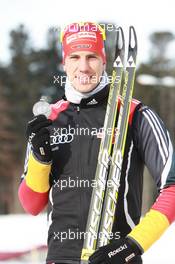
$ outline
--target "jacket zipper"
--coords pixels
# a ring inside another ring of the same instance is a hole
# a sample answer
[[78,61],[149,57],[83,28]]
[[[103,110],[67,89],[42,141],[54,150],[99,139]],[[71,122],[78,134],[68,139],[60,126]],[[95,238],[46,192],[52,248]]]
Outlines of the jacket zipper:
[[[78,176],[78,180],[81,180],[83,175],[82,167],[81,162],[81,138],[79,137],[79,133],[78,131],[77,140],[77,141],[79,145],[79,149],[77,148],[78,152],[77,150],[77,159],[78,161],[77,166]],[[79,206],[80,210],[79,215],[79,231],[82,231],[83,225],[83,219],[81,213],[82,215],[82,193],[80,189],[79,191],[79,200],[80,204]],[[77,113],[77,117],[76,119],[78,127],[80,128],[81,124],[80,123],[80,108],[81,107],[77,106],[76,105],[75,110]]]

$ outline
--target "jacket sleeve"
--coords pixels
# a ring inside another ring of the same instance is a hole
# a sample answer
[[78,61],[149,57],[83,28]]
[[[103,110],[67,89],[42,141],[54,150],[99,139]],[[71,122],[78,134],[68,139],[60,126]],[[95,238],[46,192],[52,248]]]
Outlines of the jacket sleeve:
[[135,133],[135,139],[137,143],[138,149],[146,165],[150,171],[156,183],[158,188],[160,188],[160,193],[156,201],[150,210],[136,227],[132,230],[128,236],[136,242],[142,247],[143,251],[146,251],[154,242],[160,238],[160,237],[168,227],[175,219],[175,154],[173,154],[173,149],[171,141],[168,132],[160,118],[150,109],[147,107],[142,107],[137,115],[137,120],[134,125]]
[[[51,170],[51,163],[41,163],[33,154],[31,150],[31,146],[32,145],[28,144],[27,149],[25,162],[24,169],[24,173],[22,176],[22,180],[19,189],[18,196],[19,194],[19,199],[25,211],[30,213],[36,215],[41,212],[48,202],[48,196],[50,187],[49,184],[49,177]],[[69,102],[64,100],[60,100],[55,103],[50,105],[52,110],[49,119],[54,120],[58,117],[61,112],[66,110],[69,106]]]
[[159,191],[164,186],[167,180],[171,168],[173,156],[173,148],[171,140],[168,132],[164,124],[157,114],[152,110],[146,106],[142,106],[136,113],[133,120],[133,131],[134,141],[140,155],[143,161],[147,167],[155,182]]
[[19,199],[25,211],[33,215],[36,215],[42,211],[47,204],[48,202],[48,195],[50,186],[49,185],[49,177],[51,168],[51,164],[39,162],[33,154],[31,150],[30,144],[28,144],[24,168],[24,174],[22,175],[21,182],[18,192]]

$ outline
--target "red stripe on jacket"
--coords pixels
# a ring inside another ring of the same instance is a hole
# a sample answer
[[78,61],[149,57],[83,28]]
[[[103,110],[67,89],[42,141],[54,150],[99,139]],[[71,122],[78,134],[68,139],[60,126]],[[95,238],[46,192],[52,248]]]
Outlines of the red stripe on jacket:
[[25,211],[33,215],[36,215],[40,213],[48,203],[48,198],[49,192],[41,193],[36,192],[27,186],[25,179],[21,182],[18,192],[19,199]]
[[162,191],[156,201],[152,207],[152,209],[156,210],[160,212],[166,216],[170,224],[175,220],[175,185],[170,185],[172,186],[167,187],[164,189]]

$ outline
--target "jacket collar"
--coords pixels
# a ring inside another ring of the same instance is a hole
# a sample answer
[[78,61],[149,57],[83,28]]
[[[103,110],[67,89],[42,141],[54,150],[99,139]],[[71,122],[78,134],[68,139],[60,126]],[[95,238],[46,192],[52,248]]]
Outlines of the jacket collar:
[[[109,85],[106,85],[104,88],[95,94],[87,98],[83,98],[80,103],[81,104],[77,104],[71,103],[70,104],[78,106],[82,108],[92,107],[98,105],[98,104],[102,104],[105,100],[107,100],[109,92]],[[64,100],[67,100],[65,94],[63,97]]]

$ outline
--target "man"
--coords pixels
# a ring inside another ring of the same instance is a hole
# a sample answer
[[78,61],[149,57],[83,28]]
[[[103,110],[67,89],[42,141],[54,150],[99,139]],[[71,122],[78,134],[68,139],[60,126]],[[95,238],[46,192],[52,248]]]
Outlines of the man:
[[[92,183],[95,173],[100,141],[100,133],[93,131],[99,131],[103,126],[109,88],[107,75],[105,71],[106,61],[104,46],[104,35],[100,27],[92,23],[76,23],[68,26],[62,35],[63,53],[63,63],[67,78],[65,89],[65,95],[62,100],[52,107],[53,112],[48,120],[42,114],[36,117],[28,123],[27,132],[27,137],[29,141],[25,166],[25,170],[19,190],[19,198],[25,210],[36,216],[49,203],[50,211],[49,215],[48,248],[47,263],[79,263],[83,244],[83,236],[81,236],[85,231],[92,189],[92,184],[82,186],[82,181]],[[122,170],[120,189],[113,228],[114,237],[108,245],[97,250],[88,260],[93,264],[107,263],[111,264],[134,263],[142,263],[141,254],[149,248],[162,234],[175,218],[175,167],[172,144],[165,126],[158,116],[148,107],[133,99],[131,107],[124,160]],[[161,192],[154,205],[140,223],[143,180],[143,171],[144,163],[148,167],[158,188]],[[55,119],[55,111],[58,112]]]

